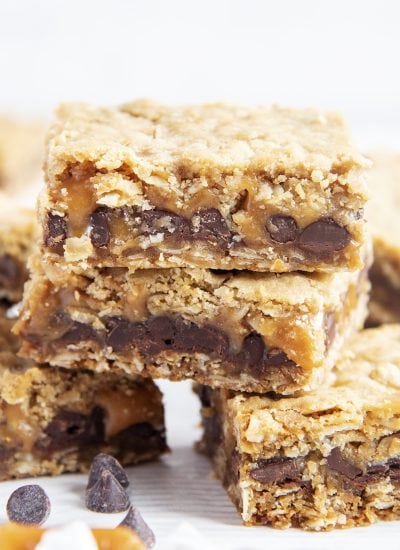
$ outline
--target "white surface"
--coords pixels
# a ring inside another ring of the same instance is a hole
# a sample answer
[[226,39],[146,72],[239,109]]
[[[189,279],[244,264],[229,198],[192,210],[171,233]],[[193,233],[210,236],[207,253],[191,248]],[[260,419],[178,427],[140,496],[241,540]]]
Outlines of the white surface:
[[[269,547],[278,550],[342,550],[353,548],[355,544],[364,550],[375,550],[382,545],[388,550],[400,549],[399,532],[400,522],[381,523],[370,527],[324,533],[306,533],[295,529],[280,531],[265,527],[253,528],[243,527],[235,510],[218,481],[212,477],[208,460],[193,450],[193,442],[199,437],[198,422],[198,400],[191,392],[189,383],[173,383],[163,382],[159,385],[165,390],[169,439],[172,453],[158,462],[141,465],[129,469],[130,485],[129,489],[132,500],[139,508],[144,518],[155,532],[157,540],[156,550],[264,550]],[[47,492],[51,501],[52,508],[47,527],[79,519],[86,521],[91,527],[114,527],[122,520],[124,514],[97,514],[86,510],[84,504],[84,490],[87,476],[67,475],[54,479],[44,478],[36,480]],[[5,504],[11,491],[30,480],[4,482],[0,484],[0,522],[6,521]]]

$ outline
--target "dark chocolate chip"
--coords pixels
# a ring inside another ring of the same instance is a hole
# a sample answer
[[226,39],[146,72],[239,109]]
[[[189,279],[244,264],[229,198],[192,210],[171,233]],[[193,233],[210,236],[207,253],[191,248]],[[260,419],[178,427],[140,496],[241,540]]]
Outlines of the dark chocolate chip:
[[107,333],[106,342],[114,351],[119,352],[130,347],[139,341],[144,341],[145,335],[145,327],[140,323],[133,323],[124,317],[120,316],[115,316],[104,319],[105,325],[106,323]]
[[62,255],[63,253],[63,246],[65,241],[67,237],[67,223],[66,218],[61,216],[50,213],[47,213],[47,219],[46,226],[44,236],[44,243],[46,247],[57,254]]
[[95,484],[87,488],[86,493],[86,505],[89,510],[101,513],[115,513],[124,511],[128,509],[130,505],[129,498],[125,490],[110,471],[106,470],[102,470]]
[[226,334],[215,326],[208,325],[198,326],[191,322],[183,320],[176,324],[176,328],[175,347],[177,351],[192,353],[203,353],[212,356],[217,356],[223,358],[227,356],[229,348],[229,339]]
[[297,244],[301,249],[318,258],[324,259],[332,257],[334,253],[341,250],[347,246],[350,241],[351,237],[349,233],[346,229],[331,218],[324,218],[312,223],[305,228],[297,240]]
[[50,513],[50,502],[48,497],[44,490],[38,485],[25,485],[15,490],[8,499],[7,506],[7,514],[10,521],[21,524],[32,525],[40,525],[46,521]]
[[77,321],[73,321],[68,329],[59,339],[59,341],[66,345],[80,342],[85,341],[96,341],[98,338],[98,332],[90,325]]
[[302,476],[300,468],[301,466],[299,459],[278,457],[280,458],[262,459],[257,462],[257,467],[250,471],[250,475],[253,479],[262,483],[279,483],[287,481],[300,481]]
[[90,238],[93,245],[97,248],[105,247],[109,244],[110,240],[110,232],[108,214],[110,210],[106,207],[99,207],[91,214],[90,219]]
[[100,453],[93,458],[89,474],[87,488],[89,488],[97,482],[99,478],[102,471],[106,470],[112,473],[117,480],[121,486],[125,488],[129,486],[129,480],[127,476],[125,471],[119,462],[112,456],[104,453]]
[[272,216],[267,220],[266,224],[267,230],[270,235],[272,240],[281,243],[286,243],[295,241],[297,237],[299,232],[297,224],[294,218],[290,216],[276,214]]
[[238,362],[242,364],[242,366],[247,368],[254,369],[262,366],[265,347],[264,341],[261,335],[255,332],[253,332],[246,336],[243,342],[242,349],[238,355]]
[[142,422],[144,423],[133,424],[112,438],[112,442],[122,451],[126,450],[131,451],[133,450],[139,454],[142,453],[147,453],[150,451],[157,451],[158,453],[162,453],[168,449],[166,442],[165,429],[158,429],[148,422]]
[[70,448],[79,448],[91,446],[104,442],[105,437],[104,418],[104,413],[103,409],[99,407],[95,407],[90,414],[85,415],[72,411],[61,409],[44,430],[44,436],[37,440],[35,444],[35,449],[44,452],[51,453]]
[[295,363],[289,359],[283,351],[276,348],[268,349],[262,336],[256,332],[252,332],[244,339],[241,351],[232,359],[240,370],[246,369],[258,376],[264,375],[270,368],[277,369],[296,367]]
[[353,464],[344,457],[339,447],[335,447],[327,457],[327,463],[330,469],[335,471],[351,479],[355,479],[357,476],[361,476],[362,470]]
[[152,530],[144,520],[138,509],[135,506],[131,505],[126,516],[123,520],[119,525],[120,526],[128,527],[134,531],[143,542],[147,548],[152,548],[155,544],[155,536]]
[[331,311],[332,312],[326,312],[324,316],[324,327],[326,335],[325,340],[326,347],[329,349],[335,338],[336,334],[336,317],[335,312]]
[[229,340],[226,334],[216,327],[206,325],[202,327],[183,319],[164,316],[153,317],[143,323],[129,322],[126,318],[117,316],[104,319],[108,331],[107,342],[116,352],[135,345],[141,353],[148,355],[155,355],[168,350],[179,352],[206,353],[221,356],[225,356],[229,347]]
[[193,236],[195,239],[204,240],[212,244],[227,247],[231,239],[232,234],[224,218],[218,209],[212,208],[200,209],[194,216],[192,221],[193,229]]
[[152,235],[161,233],[167,236],[172,236],[177,240],[187,240],[191,238],[190,222],[183,217],[168,211],[160,210],[146,210],[141,213],[141,232],[145,235]]

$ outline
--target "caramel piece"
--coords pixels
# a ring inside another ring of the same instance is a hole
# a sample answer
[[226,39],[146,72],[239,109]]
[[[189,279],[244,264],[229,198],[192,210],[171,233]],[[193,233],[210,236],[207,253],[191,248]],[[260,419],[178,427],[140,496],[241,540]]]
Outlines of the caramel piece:
[[[1,550],[34,550],[41,539],[46,530],[41,528],[23,526],[12,523],[0,525],[0,546]],[[146,550],[146,548],[140,539],[132,529],[125,527],[117,527],[113,529],[92,529],[93,535],[98,545],[99,550]]]

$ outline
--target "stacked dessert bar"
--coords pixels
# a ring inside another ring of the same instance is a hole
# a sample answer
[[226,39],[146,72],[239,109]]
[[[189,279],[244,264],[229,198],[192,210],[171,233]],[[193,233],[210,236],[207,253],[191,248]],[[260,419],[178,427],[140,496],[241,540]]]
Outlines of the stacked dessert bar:
[[219,104],[172,108],[141,100],[118,108],[94,108],[80,104],[61,107],[49,136],[46,163],[46,186],[39,200],[41,247],[31,262],[31,279],[25,290],[23,309],[15,330],[23,340],[22,354],[73,373],[83,368],[100,376],[137,376],[195,380],[202,402],[204,437],[201,446],[212,458],[217,472],[247,523],[322,529],[369,522],[398,515],[399,475],[399,385],[400,373],[399,328],[393,327],[358,333],[366,319],[369,285],[367,273],[371,260],[371,244],[366,231],[363,211],[367,197],[364,188],[365,159],[353,148],[341,117],[309,109],[245,108]]
[[100,375],[81,368],[67,370],[17,356],[21,341],[11,331],[16,315],[17,303],[22,297],[23,285],[27,276],[27,261],[35,246],[36,222],[34,213],[19,206],[7,196],[0,195],[2,214],[0,225],[0,461],[0,480],[41,475],[52,475],[67,472],[87,470],[98,451],[113,454],[124,464],[133,464],[140,461],[156,458],[166,450],[165,433],[161,393],[152,381],[118,376],[111,372]]

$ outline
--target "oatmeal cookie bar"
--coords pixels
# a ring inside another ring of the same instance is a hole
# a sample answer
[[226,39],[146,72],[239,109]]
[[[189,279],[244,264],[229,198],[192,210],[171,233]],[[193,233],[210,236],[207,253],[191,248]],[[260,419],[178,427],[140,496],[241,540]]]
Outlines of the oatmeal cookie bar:
[[105,452],[116,457],[121,463],[126,465],[157,458],[167,449],[165,437],[162,396],[155,384],[150,380],[134,379],[107,373],[99,375],[81,369],[69,370],[36,364],[18,357],[19,340],[11,332],[12,320],[6,318],[6,312],[3,307],[0,311],[0,480],[45,475],[57,475],[64,472],[87,471],[96,453]]
[[19,302],[22,297],[23,285],[28,277],[28,273],[26,265],[27,260],[33,249],[38,233],[34,211],[20,206],[17,202],[0,192],[0,206],[1,210],[0,225],[0,300],[6,300],[11,303]]
[[214,468],[240,512],[245,523],[268,525],[281,528],[293,526],[313,530],[320,530],[368,524],[380,520],[400,519],[400,325],[393,324],[363,331],[354,337],[334,370],[330,385],[304,396],[276,399],[275,395],[251,396],[200,386],[196,388],[201,399],[204,434],[200,449],[212,457]]
[[125,372],[177,380],[188,378],[213,386],[244,391],[276,391],[284,394],[315,387],[328,372],[348,335],[362,327],[366,314],[369,285],[365,271],[309,274],[292,273],[282,274],[179,268],[138,270],[133,273],[124,268],[88,269],[84,275],[72,275],[58,264],[46,265],[47,275],[42,271],[43,265],[40,257],[32,262],[33,279],[27,284],[22,316],[16,328],[24,341],[22,351],[26,356],[66,367],[84,366],[100,372],[119,367]]
[[96,108],[80,103],[61,106],[49,135],[46,159],[47,187],[41,197],[40,210],[45,255],[58,257],[72,270],[85,269],[86,265],[139,268],[166,267],[194,267],[283,272],[292,271],[331,271],[341,268],[353,270],[361,267],[360,247],[364,240],[363,208],[366,198],[363,177],[366,160],[353,148],[343,121],[338,115],[310,109],[298,110],[276,107],[243,107],[220,104],[169,107],[146,101],[139,101],[115,108]]
[[368,205],[366,212],[374,238],[374,262],[370,274],[372,286],[370,309],[369,324],[374,325],[391,322],[400,322],[400,239],[399,224],[400,202],[400,153],[380,152],[371,155],[373,166],[370,172],[371,199]]

